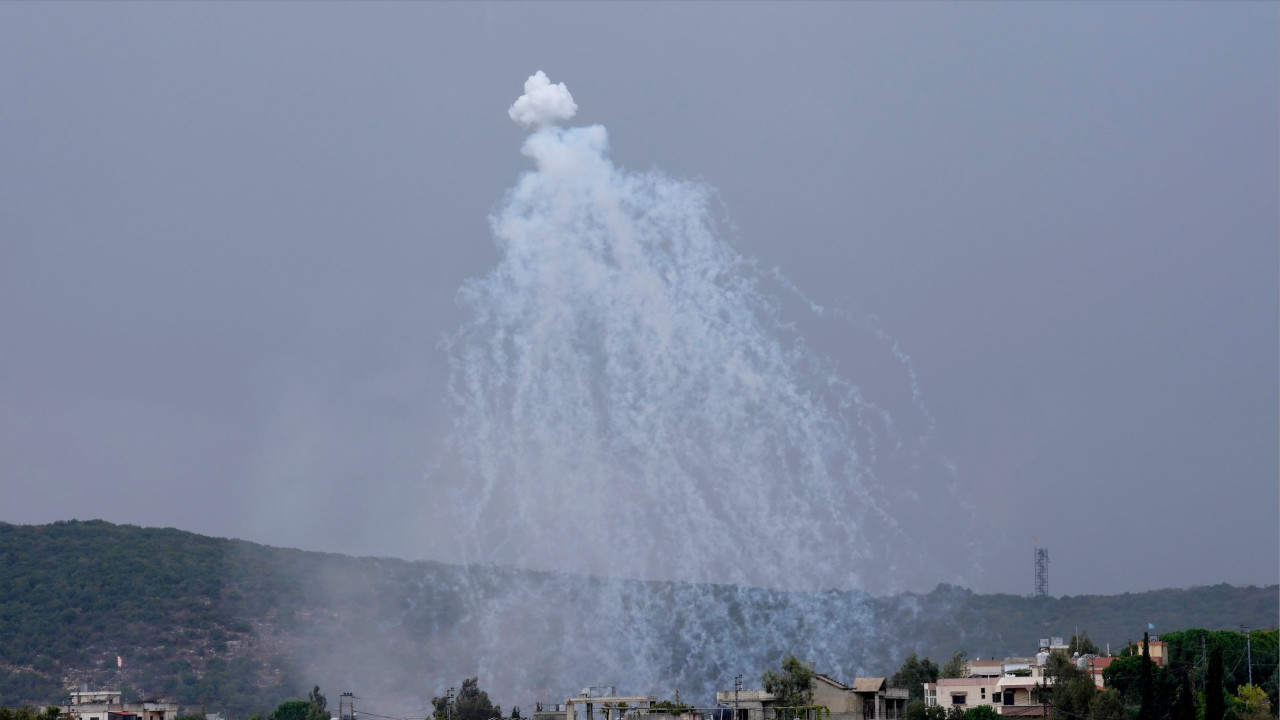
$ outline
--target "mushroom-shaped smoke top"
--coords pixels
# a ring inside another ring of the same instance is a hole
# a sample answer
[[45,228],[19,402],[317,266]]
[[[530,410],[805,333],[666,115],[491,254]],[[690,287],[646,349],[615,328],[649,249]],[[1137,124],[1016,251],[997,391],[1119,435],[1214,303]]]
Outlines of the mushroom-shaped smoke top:
[[535,127],[544,127],[559,121],[569,120],[576,114],[577,106],[564,83],[552,84],[544,72],[540,70],[526,80],[523,93],[509,109],[509,115],[513,121],[523,125]]

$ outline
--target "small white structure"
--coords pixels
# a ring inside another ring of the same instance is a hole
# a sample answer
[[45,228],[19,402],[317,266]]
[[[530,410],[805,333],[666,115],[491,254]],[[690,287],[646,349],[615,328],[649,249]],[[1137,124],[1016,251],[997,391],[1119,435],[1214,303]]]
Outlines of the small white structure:
[[122,702],[120,691],[92,691],[85,689],[70,692],[70,702],[62,708],[63,714],[73,720],[175,720],[178,714],[179,706],[175,703],[148,700],[126,703]]
[[585,689],[578,697],[566,699],[564,705],[564,720],[578,720],[578,706],[585,708],[585,720],[621,720],[627,712],[641,708],[647,709],[657,702],[657,695],[641,696],[616,696],[614,687],[590,687]]

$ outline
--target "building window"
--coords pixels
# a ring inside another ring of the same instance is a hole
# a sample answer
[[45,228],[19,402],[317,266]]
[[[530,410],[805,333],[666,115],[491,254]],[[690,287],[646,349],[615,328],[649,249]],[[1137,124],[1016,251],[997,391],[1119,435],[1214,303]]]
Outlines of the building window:
[[961,706],[966,705],[966,694],[953,694],[952,697],[952,705],[955,706],[959,705]]
[[981,699],[984,700],[986,699],[986,689],[981,687],[980,691],[981,695]]

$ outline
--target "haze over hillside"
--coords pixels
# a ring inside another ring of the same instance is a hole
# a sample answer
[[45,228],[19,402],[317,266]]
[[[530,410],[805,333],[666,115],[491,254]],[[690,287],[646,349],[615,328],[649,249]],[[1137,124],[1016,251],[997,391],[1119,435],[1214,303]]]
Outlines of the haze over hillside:
[[[0,67],[5,67],[2,212],[0,446],[5,482],[0,520],[26,523],[95,516],[336,552],[505,564],[652,579],[802,587],[804,561],[830,570],[815,588],[927,592],[940,580],[986,591],[1027,592],[1031,536],[1058,550],[1055,591],[1107,593],[1209,583],[1277,583],[1280,419],[1280,243],[1278,5],[1274,3],[350,3],[8,3],[0,3]],[[558,514],[569,501],[584,509],[566,543]]]
[[789,651],[812,659],[819,670],[837,677],[890,674],[909,651],[941,659],[962,647],[976,657],[1030,653],[1038,637],[1084,630],[1101,646],[1117,649],[1152,623],[1160,630],[1273,626],[1280,609],[1278,587],[1206,587],[1118,595],[1035,598],[978,594],[942,584],[930,593],[874,597],[856,592],[804,592],[623,580],[298,551],[162,529],[73,521],[35,526],[0,524],[0,564],[7,574],[0,586],[0,704],[57,701],[70,683],[91,682],[141,695],[161,695],[239,715],[268,708],[317,684],[333,692],[352,691],[385,709],[405,712],[466,677],[479,675],[483,686],[503,705],[558,701],[585,685],[608,684],[624,690],[706,701],[736,673],[753,679]]
[[[1276,623],[1280,454],[1280,243],[1279,3],[0,3],[0,159],[0,320],[7,352],[0,354],[0,521],[35,523],[82,516],[181,527],[332,555],[100,522],[5,527],[0,535],[0,700],[49,699],[84,681],[244,714],[312,688],[355,692],[383,716],[419,716],[430,696],[473,676],[507,709],[601,685],[704,703],[736,674],[752,679],[790,652],[835,678],[888,673],[908,654],[1026,655],[1040,638],[1086,630],[1104,647],[1164,629]],[[1227,581],[1240,584],[1104,596],[1031,598],[1031,544],[1055,549],[1049,592],[1112,593]]]

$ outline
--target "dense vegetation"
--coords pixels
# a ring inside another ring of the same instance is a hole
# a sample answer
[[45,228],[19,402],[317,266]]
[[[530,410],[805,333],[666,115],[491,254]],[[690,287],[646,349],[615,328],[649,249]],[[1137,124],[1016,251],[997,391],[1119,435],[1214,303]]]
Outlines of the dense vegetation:
[[[518,579],[521,587],[546,587],[546,603],[582,598],[586,609],[601,585],[590,579],[491,568],[466,570],[436,563],[352,557],[279,549],[178,531],[73,521],[41,526],[0,525],[0,705],[62,703],[69,688],[87,682],[123,691],[126,699],[160,697],[242,718],[306,696],[316,682],[339,682],[368,696],[417,693],[424,703],[441,688],[425,687],[424,676],[457,677],[477,665],[467,623],[475,621],[467,602],[512,601],[507,589]],[[911,652],[945,658],[961,647],[980,657],[1026,654],[1036,638],[1086,626],[1099,646],[1109,642],[1117,651],[1130,640],[1130,629],[1153,621],[1160,628],[1272,626],[1280,612],[1278,589],[1219,586],[1112,596],[1041,598],[977,594],[945,585],[927,594],[872,599],[855,593],[815,593],[812,604],[834,619],[846,608],[867,608],[896,646],[855,649],[866,672],[887,675]],[[696,593],[701,602],[720,607],[748,638],[752,622],[768,621],[768,609],[784,592],[716,586]],[[629,583],[629,591],[654,607],[674,606],[692,590],[675,583]],[[674,613],[670,626],[654,626],[655,646],[670,646],[673,658],[692,651]],[[1197,635],[1173,645],[1175,659],[1196,651]],[[686,686],[712,687],[721,677],[686,677]],[[547,656],[527,659],[531,666],[543,665],[558,650],[546,647]],[[1225,647],[1229,679],[1237,648]],[[1255,642],[1255,664],[1263,652]]]
[[[503,717],[501,708],[491,701],[486,691],[480,689],[477,676],[463,680],[455,696],[450,694],[433,697],[431,703],[434,720],[487,720]],[[514,711],[514,717],[519,718],[518,706]]]
[[[1161,635],[1169,650],[1167,662],[1158,665],[1150,656],[1147,634],[1140,643],[1124,647],[1103,672],[1105,689],[1098,689],[1091,674],[1072,660],[1076,652],[1083,654],[1098,652],[1086,633],[1072,637],[1067,651],[1056,650],[1048,656],[1045,672],[1047,687],[1036,689],[1041,702],[1052,708],[1052,717],[1064,720],[1269,720],[1276,717],[1280,687],[1278,630],[1251,630],[1247,636],[1243,632],[1193,629]],[[891,679],[892,686],[912,689],[906,720],[986,720],[995,713],[983,705],[966,708],[927,707],[918,688],[939,678],[963,676],[940,671],[935,663],[911,654]],[[963,656],[962,651],[953,655],[953,661]]]
[[270,549],[168,529],[145,529],[94,521],[35,526],[0,525],[0,564],[5,570],[5,582],[0,583],[0,706],[64,701],[69,685],[107,680],[124,691],[124,700],[160,695],[188,705],[198,705],[202,698],[215,700],[219,706],[241,710],[275,705],[281,697],[296,693],[286,656],[260,651],[256,630],[288,624],[288,617],[277,617],[274,606],[304,607],[296,584]]

